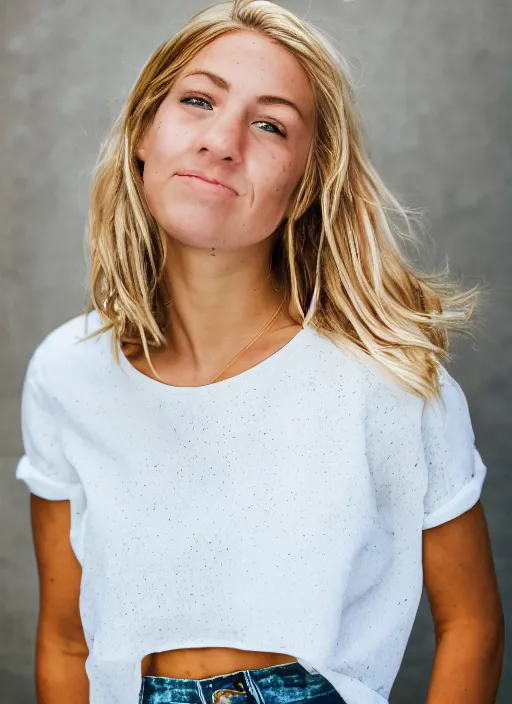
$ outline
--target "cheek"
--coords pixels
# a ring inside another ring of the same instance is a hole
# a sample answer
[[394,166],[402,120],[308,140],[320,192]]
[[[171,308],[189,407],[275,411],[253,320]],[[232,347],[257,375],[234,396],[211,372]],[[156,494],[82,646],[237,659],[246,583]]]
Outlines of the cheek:
[[143,182],[147,200],[149,205],[154,207],[162,197],[164,191],[179,163],[179,141],[171,129],[164,131],[161,129],[156,132],[148,146],[143,171]]
[[152,178],[161,177],[167,174],[173,173],[172,169],[184,148],[185,140],[185,136],[175,121],[168,119],[161,119],[155,122],[147,148],[145,169]]
[[289,160],[276,165],[274,161],[274,163],[264,176],[260,173],[257,180],[260,184],[259,192],[260,196],[259,199],[262,207],[276,211],[284,210],[293,191],[296,185],[299,174],[295,163]]

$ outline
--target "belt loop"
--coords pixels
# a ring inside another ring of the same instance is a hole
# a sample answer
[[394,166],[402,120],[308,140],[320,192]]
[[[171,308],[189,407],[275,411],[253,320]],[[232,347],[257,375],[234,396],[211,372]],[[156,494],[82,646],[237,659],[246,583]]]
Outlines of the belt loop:
[[264,700],[258,687],[256,683],[252,677],[249,671],[245,670],[247,671],[243,671],[247,685],[248,690],[255,700],[256,704],[265,704]]

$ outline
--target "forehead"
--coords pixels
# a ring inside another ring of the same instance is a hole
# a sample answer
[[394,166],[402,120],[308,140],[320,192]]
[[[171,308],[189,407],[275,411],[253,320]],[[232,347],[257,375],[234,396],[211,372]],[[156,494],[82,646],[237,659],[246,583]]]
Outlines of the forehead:
[[[230,90],[246,94],[275,94],[287,97],[296,102],[305,116],[313,113],[313,89],[307,74],[290,50],[261,33],[250,31],[236,31],[222,35],[211,42],[199,52],[181,71],[178,80],[194,80],[183,76],[192,71],[198,69],[210,70],[225,79],[231,86]],[[209,81],[202,76],[201,80]]]

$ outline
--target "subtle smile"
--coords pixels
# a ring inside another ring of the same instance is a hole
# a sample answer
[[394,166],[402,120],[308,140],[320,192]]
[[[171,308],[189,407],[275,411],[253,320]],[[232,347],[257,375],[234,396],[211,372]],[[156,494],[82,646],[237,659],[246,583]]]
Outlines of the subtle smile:
[[238,195],[236,191],[230,187],[226,185],[219,182],[209,180],[197,174],[177,173],[176,175],[182,178],[199,185],[203,186],[212,192],[222,193],[229,194]]

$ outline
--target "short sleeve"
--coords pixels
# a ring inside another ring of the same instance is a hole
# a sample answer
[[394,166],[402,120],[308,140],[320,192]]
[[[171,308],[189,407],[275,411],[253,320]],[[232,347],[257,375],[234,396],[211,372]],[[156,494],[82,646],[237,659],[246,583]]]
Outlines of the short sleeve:
[[36,353],[29,361],[23,385],[21,401],[21,426],[24,454],[17,464],[16,477],[27,485],[31,493],[49,500],[70,500],[75,488],[81,483],[74,469],[62,453],[59,437],[59,422],[53,397],[45,390],[38,375]]
[[429,402],[425,404],[422,417],[422,438],[428,474],[428,486],[424,501],[424,514],[423,529],[431,528],[458,517],[475,505],[480,497],[487,470],[475,445],[475,438],[466,397],[459,385],[442,366],[439,375],[442,397],[442,402]]

